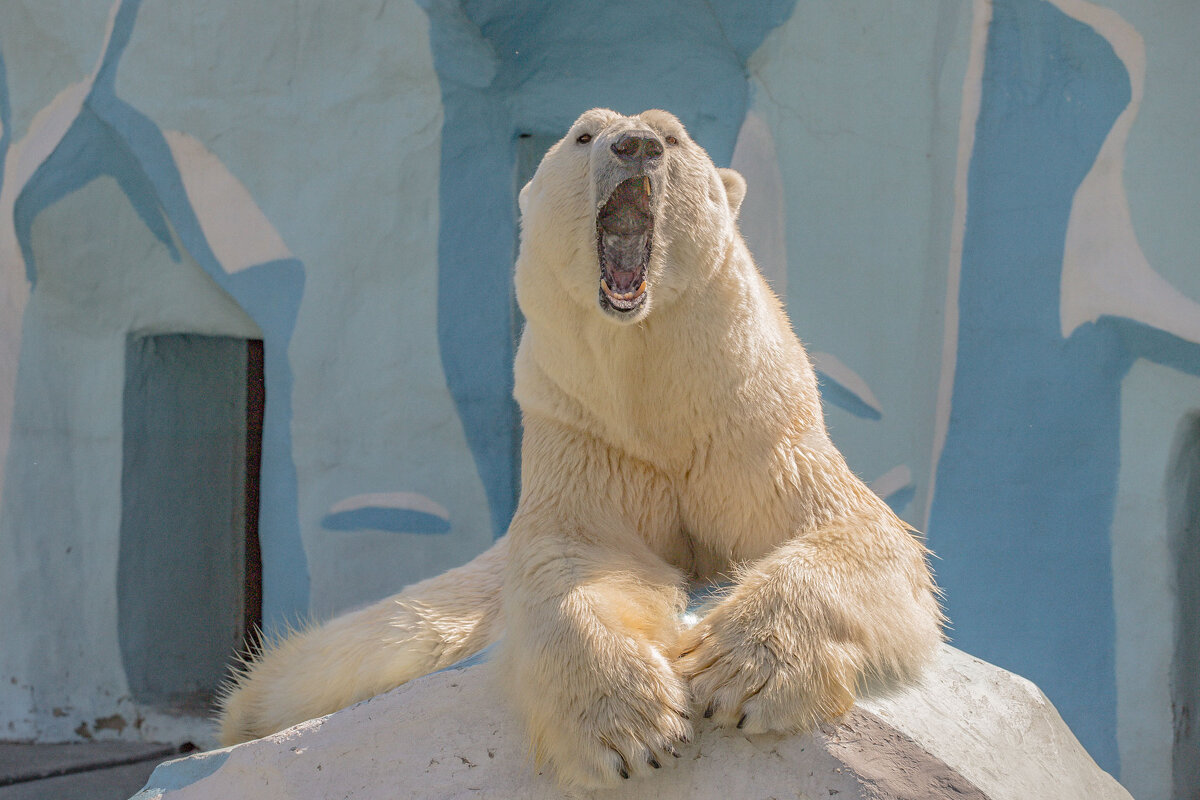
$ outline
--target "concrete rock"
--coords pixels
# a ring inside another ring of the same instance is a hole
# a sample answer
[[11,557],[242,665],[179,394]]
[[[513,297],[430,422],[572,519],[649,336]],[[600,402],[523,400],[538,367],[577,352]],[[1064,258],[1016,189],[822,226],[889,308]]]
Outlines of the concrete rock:
[[[953,798],[960,800],[1027,800],[1031,798],[1129,800],[1130,796],[1092,761],[1043,694],[1028,681],[946,646],[919,686],[861,702],[841,719],[805,736],[745,735],[738,731],[701,726],[693,744],[681,751],[682,758],[643,780],[634,779],[610,791],[580,793],[578,797],[725,800],[729,797],[870,800]],[[486,663],[431,675],[327,717],[313,720],[263,739],[161,764],[134,800],[188,800],[219,797],[294,800],[309,798],[455,798],[548,800],[564,796],[548,774],[539,773],[529,762],[519,726],[493,686],[491,666]]]

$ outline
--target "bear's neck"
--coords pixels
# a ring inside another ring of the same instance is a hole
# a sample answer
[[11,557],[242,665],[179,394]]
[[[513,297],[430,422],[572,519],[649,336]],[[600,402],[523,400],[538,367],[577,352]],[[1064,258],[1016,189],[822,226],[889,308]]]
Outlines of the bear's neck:
[[[612,441],[630,451],[669,457],[671,452],[690,453],[693,438],[733,425],[755,427],[755,418],[764,414],[820,416],[815,379],[804,353],[778,303],[748,257],[731,253],[724,267],[664,308],[656,308],[638,325],[619,326],[599,315],[573,316],[573,331],[552,329],[545,316],[529,316],[518,355],[515,394],[525,413],[542,415],[585,430],[604,430]],[[761,403],[763,395],[780,399],[776,404]]]

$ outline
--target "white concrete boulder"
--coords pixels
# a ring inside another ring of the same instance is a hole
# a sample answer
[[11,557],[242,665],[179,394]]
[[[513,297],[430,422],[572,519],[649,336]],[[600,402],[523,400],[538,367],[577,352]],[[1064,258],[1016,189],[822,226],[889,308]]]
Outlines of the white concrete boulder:
[[[774,798],[835,800],[1029,800],[1034,797],[1061,800],[1130,800],[1127,792],[1092,761],[1046,698],[1032,683],[946,646],[921,684],[887,697],[861,701],[845,717],[810,735],[755,735],[703,726],[680,757],[645,779],[633,779],[612,790],[578,794],[582,797],[711,800]],[[497,696],[488,663],[434,674],[330,716],[304,723],[264,739],[163,763],[133,800],[184,800],[238,797],[258,800],[448,798],[547,800],[564,796],[548,774],[540,774],[530,765],[517,721]]]

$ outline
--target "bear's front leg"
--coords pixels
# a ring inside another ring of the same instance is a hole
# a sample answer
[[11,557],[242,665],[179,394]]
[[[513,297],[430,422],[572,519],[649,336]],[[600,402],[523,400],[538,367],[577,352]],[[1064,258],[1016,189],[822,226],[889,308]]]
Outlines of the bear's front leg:
[[886,508],[877,508],[796,537],[744,571],[738,584],[695,627],[681,636],[676,651],[676,668],[689,679],[694,697],[705,716],[750,732],[806,730],[844,713],[864,689],[911,679],[917,675],[941,641],[941,617],[923,547]]
[[499,658],[507,690],[524,723],[537,761],[550,763],[564,786],[599,787],[660,767],[664,757],[677,756],[676,743],[690,740],[689,698],[684,680],[674,670],[667,655],[676,638],[676,618],[684,603],[677,573],[630,537],[588,542],[560,527],[519,512],[510,529],[512,552],[505,600],[508,628]]

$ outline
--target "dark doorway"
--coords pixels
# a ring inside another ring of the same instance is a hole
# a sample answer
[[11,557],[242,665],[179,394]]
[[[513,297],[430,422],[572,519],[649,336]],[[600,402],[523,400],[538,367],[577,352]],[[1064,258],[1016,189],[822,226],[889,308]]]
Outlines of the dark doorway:
[[132,337],[127,341],[123,416],[122,514],[118,575],[119,639],[131,695],[139,702],[181,712],[206,712],[236,650],[245,648],[247,634],[261,624],[261,566],[257,534],[259,470],[264,402],[263,353],[261,341],[185,334]]

